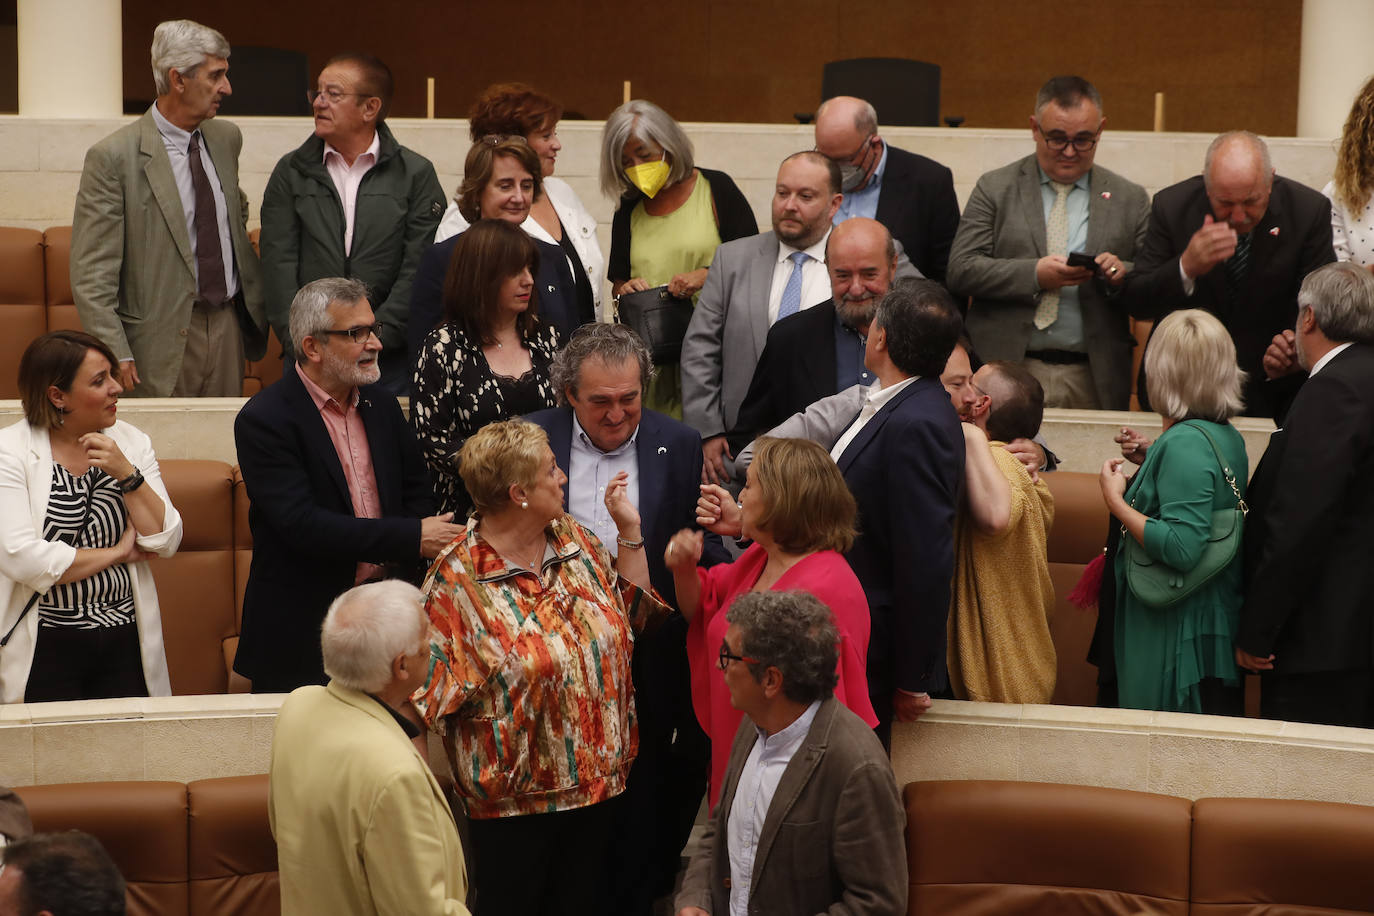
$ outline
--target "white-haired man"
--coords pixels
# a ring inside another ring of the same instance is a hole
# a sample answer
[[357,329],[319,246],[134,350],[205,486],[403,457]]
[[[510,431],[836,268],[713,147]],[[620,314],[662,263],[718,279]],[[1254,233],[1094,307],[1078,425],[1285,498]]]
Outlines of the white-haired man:
[[419,590],[406,582],[393,580],[357,586],[335,599],[322,627],[321,644],[329,685],[303,687],[293,692],[281,706],[274,735],[269,786],[269,819],[278,849],[282,910],[284,916],[392,913],[418,914],[466,914],[467,883],[462,850],[451,810],[437,781],[412,741],[421,731],[399,711],[426,678],[429,652],[428,625]]
[[163,21],[155,30],[151,53],[157,100],[145,115],[95,144],[86,155],[73,217],[70,276],[74,300],[84,328],[107,344],[119,359],[125,392],[149,396],[241,396],[245,357],[256,360],[265,354],[268,329],[257,257],[246,234],[247,200],[238,184],[237,167],[243,136],[234,124],[214,120],[222,98],[232,93],[227,74],[230,45],[218,31],[188,20]]

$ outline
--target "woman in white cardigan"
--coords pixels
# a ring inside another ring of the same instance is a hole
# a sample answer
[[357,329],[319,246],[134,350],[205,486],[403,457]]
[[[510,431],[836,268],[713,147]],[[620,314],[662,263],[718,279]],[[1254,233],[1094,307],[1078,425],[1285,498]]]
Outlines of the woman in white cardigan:
[[[557,124],[562,115],[562,106],[550,97],[521,83],[506,83],[489,86],[468,113],[473,142],[490,135],[516,135],[524,137],[540,158],[543,192],[534,202],[522,228],[533,237],[563,248],[576,282],[579,313],[591,312],[602,319],[602,278],[605,272],[605,261],[596,235],[597,223],[567,182],[553,177],[557,156],[562,147],[557,135]],[[435,234],[438,242],[464,231],[468,223],[459,212],[455,201],[450,203]]]
[[6,703],[171,694],[155,586],[147,560],[152,556],[170,557],[181,543],[182,521],[165,490],[149,437],[117,419],[118,361],[106,344],[83,332],[61,331],[44,335],[29,345],[20,361],[19,380],[25,420],[0,431],[0,700]]

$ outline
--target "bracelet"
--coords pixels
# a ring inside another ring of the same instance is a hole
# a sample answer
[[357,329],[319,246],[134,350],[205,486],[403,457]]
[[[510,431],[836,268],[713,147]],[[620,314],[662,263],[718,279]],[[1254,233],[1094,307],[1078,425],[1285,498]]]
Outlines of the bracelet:
[[132,474],[125,478],[115,482],[115,486],[121,493],[126,495],[135,491],[144,484],[145,479],[140,470],[135,468]]
[[645,542],[643,537],[637,540],[631,540],[618,535],[616,540],[619,546],[629,549],[639,549],[643,548]]

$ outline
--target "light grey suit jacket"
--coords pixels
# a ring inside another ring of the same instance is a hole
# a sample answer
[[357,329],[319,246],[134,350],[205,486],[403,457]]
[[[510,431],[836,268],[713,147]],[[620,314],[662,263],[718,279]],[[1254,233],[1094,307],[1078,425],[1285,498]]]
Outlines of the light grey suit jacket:
[[[872,729],[832,696],[822,703],[803,742],[785,768],[773,795],[755,849],[749,912],[760,916],[826,913],[835,916],[899,916],[907,911],[908,875],[904,831],[907,823],[890,762]],[[696,905],[714,916],[729,916],[731,888],[727,826],[739,779],[758,732],[746,715],[736,735],[720,799],[697,853],[689,864],[673,910]]]
[[[1040,293],[1036,279],[1036,261],[1047,254],[1045,219],[1036,159],[1033,155],[982,175],[969,198],[950,255],[946,284],[956,297],[972,297],[965,322],[978,356],[985,360],[1022,361],[1028,346]],[[1089,361],[1101,406],[1111,409],[1126,409],[1129,403],[1132,338],[1123,298],[1107,295],[1106,286],[1095,279],[1078,287]],[[1143,188],[1099,165],[1090,171],[1090,195],[1086,251],[1093,255],[1109,250],[1125,262],[1127,271],[1144,241],[1150,213],[1150,198]]]
[[[197,296],[196,265],[180,197],[165,146],[150,112],[98,142],[87,152],[74,211],[69,275],[74,299],[84,329],[109,345],[118,359],[135,358],[142,383],[130,394],[169,397],[179,376],[192,307]],[[266,352],[267,329],[258,258],[246,233],[248,202],[238,183],[237,172],[242,136],[236,125],[213,118],[200,124],[205,147],[214,163],[229,212],[228,221],[247,320],[240,314],[246,358],[258,359]]]
[[[732,430],[765,345],[770,325],[768,312],[772,284],[781,246],[774,232],[770,231],[724,243],[717,249],[684,339],[680,362],[682,382],[684,420],[706,439]],[[914,279],[922,276],[896,241],[898,257],[895,279]]]

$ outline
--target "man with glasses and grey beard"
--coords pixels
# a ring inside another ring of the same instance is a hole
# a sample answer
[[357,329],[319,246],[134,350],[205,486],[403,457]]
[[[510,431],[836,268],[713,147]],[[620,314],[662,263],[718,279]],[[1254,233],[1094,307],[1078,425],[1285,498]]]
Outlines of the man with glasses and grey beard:
[[974,346],[983,359],[1023,362],[1044,388],[1047,407],[1125,410],[1129,404],[1133,340],[1120,291],[1146,233],[1150,210],[1146,190],[1093,162],[1105,122],[1100,95],[1092,84],[1078,76],[1057,76],[1040,88],[1030,121],[1035,153],[981,176],[968,201],[951,251],[947,286],[956,297],[971,297],[965,321]]
[[242,631],[233,669],[251,680],[254,692],[287,692],[303,685],[327,683],[319,643],[320,627],[331,600],[354,585],[391,577],[419,581],[422,557],[430,560],[465,528],[452,523],[452,513],[434,516],[435,497],[416,439],[395,398],[381,385],[379,325],[364,284],[357,279],[324,278],[305,285],[291,302],[290,327],[294,364],[288,363],[280,380],[251,399],[238,414],[234,428],[239,464],[250,501],[249,524],[255,548],[243,600]]

